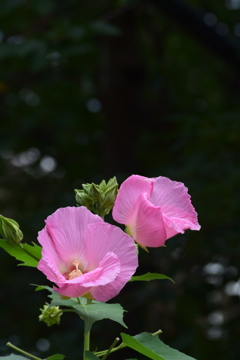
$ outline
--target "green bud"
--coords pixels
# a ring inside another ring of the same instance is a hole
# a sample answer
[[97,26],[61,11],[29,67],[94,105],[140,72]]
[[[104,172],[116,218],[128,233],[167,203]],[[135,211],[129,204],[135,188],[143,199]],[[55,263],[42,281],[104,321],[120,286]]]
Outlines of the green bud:
[[102,181],[99,186],[101,191],[101,192],[105,192],[106,188],[107,185],[105,180],[102,180]]
[[99,186],[93,183],[91,187],[91,199],[94,201],[92,202],[96,202],[99,201],[100,195],[101,197],[101,192]]
[[43,321],[49,326],[51,326],[55,324],[60,324],[60,318],[62,314],[61,309],[60,311],[59,306],[54,306],[49,308],[49,304],[47,302],[43,307],[43,309],[40,309],[42,313],[43,314],[39,315],[39,321]]
[[117,182],[116,177],[112,177],[114,178],[111,178],[108,182],[107,186],[110,187],[114,187],[112,186],[117,187],[118,187],[118,183]]
[[92,205],[93,201],[92,201],[90,196],[85,193],[84,190],[75,190],[76,194],[76,199],[77,203],[88,208]]
[[104,194],[104,198],[103,203],[104,207],[108,208],[112,208],[114,204],[118,191],[118,184],[108,188],[106,192]]
[[93,185],[89,184],[82,184],[82,186],[84,190],[85,193],[89,195],[90,195],[91,190],[91,186]]
[[19,224],[15,221],[11,219],[3,217],[4,216],[0,215],[0,234],[8,241],[13,245],[16,245],[20,243],[23,238],[23,234],[21,230],[19,228]]
[[108,184],[104,179],[99,185],[93,184],[95,183],[89,184],[82,184],[83,190],[75,190],[76,194],[76,200],[80,205],[85,206],[91,211],[95,213],[104,218],[104,216],[108,214],[112,208],[114,204],[118,190],[118,184],[115,177],[108,181]]

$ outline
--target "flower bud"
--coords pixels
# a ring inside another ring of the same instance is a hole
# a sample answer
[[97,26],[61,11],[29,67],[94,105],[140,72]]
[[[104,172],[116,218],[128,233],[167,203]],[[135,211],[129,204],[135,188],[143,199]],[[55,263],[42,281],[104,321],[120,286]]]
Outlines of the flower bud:
[[49,308],[49,304],[47,302],[43,307],[43,309],[40,309],[42,313],[43,314],[39,315],[39,321],[43,321],[49,326],[51,326],[55,324],[60,324],[60,318],[62,314],[61,309],[60,311],[59,306],[54,306]]
[[80,205],[85,206],[91,211],[100,216],[103,217],[109,213],[113,207],[116,197],[118,190],[118,184],[115,177],[108,181],[108,184],[104,179],[99,185],[93,184],[95,183],[89,184],[82,184],[83,190],[75,190],[76,194],[76,200]]
[[19,228],[19,224],[15,221],[11,219],[3,217],[4,216],[0,215],[0,234],[8,241],[13,245],[16,245],[20,243],[23,238],[23,234],[21,230]]

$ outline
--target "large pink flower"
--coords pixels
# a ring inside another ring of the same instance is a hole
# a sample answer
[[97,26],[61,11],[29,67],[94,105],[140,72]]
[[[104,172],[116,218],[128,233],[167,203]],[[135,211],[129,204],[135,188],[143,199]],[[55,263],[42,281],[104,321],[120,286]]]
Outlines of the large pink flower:
[[67,207],[61,208],[47,218],[45,228],[39,232],[38,240],[42,247],[42,258],[38,265],[38,269],[42,271],[50,281],[54,282],[58,286],[53,289],[62,295],[70,297],[78,297],[90,293],[91,297],[99,301],[106,301],[117,295],[134,273],[138,265],[136,250],[133,239],[117,227],[106,223],[97,215],[93,215],[86,207]]
[[181,182],[172,181],[166,177],[148,178],[137,175],[132,175],[121,184],[113,209],[113,216],[114,220],[127,226],[128,230],[136,241],[141,245],[148,247],[158,247],[163,245],[167,239],[179,233],[184,233],[185,229],[199,230],[200,226],[197,219],[197,215],[191,203],[187,188]]

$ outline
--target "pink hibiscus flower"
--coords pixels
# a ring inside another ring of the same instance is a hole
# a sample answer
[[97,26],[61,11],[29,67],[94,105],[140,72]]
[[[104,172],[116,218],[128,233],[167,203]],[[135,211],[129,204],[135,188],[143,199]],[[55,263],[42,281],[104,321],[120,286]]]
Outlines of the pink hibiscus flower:
[[39,232],[38,240],[42,247],[42,258],[38,265],[38,269],[44,273],[50,281],[54,282],[59,287],[54,287],[54,290],[62,295],[70,297],[79,297],[87,294],[94,299],[104,302],[117,295],[134,273],[138,265],[138,261],[134,242],[132,238],[117,227],[106,223],[97,215],[92,214],[86,207],[68,207],[61,208],[47,218],[45,228]]
[[139,245],[147,247],[158,247],[163,245],[167,239],[179,233],[184,233],[185,229],[199,230],[200,226],[197,219],[197,215],[191,203],[187,188],[181,182],[172,181],[166,177],[148,178],[137,175],[132,175],[121,184],[113,209],[113,217],[115,221],[126,225],[128,231]]

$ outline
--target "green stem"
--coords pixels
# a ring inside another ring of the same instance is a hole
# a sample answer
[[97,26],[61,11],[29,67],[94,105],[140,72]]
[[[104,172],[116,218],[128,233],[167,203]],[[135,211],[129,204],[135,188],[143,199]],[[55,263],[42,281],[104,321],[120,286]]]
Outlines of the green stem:
[[102,360],[106,360],[107,356],[111,353],[111,351],[120,339],[117,337],[112,344],[106,353],[103,357]]
[[[122,342],[119,346],[114,348],[114,347],[119,339],[120,338],[116,338],[115,340],[108,350],[98,351],[100,352],[94,352],[95,355],[101,357],[103,356],[102,360],[105,360],[109,354],[117,351],[128,346],[123,343]],[[154,336],[158,335],[162,333],[162,330],[159,330],[154,333],[151,334]]]
[[162,334],[163,331],[160,329],[154,333],[152,333],[153,336],[157,335]]
[[87,358],[85,354],[85,351],[89,351],[90,347],[90,330],[88,333],[84,334],[84,343],[83,358],[85,360],[87,360]]
[[123,348],[127,347],[128,346],[123,343],[121,343],[118,347],[112,348],[110,352],[109,351],[109,349],[107,350],[96,352],[95,353],[96,356],[104,356],[105,354],[109,352],[110,353],[109,354],[117,351]]
[[[97,356],[103,356],[102,360],[105,360],[109,354],[113,353],[114,352],[122,349],[128,346],[123,343],[122,342],[119,346],[115,347],[114,347],[119,340],[119,338],[116,338],[108,350],[104,350],[95,352],[94,354]],[[152,334],[154,336],[161,334],[162,334],[162,330],[159,330]]]
[[38,360],[42,360],[42,359],[35,356],[17,347],[9,342],[6,345],[19,352],[33,359]]
[[[90,350],[90,329],[86,334],[85,332],[85,328],[84,331],[84,343],[83,356],[83,360],[87,360],[87,358],[85,354],[85,352]],[[91,304],[92,300],[91,299],[87,299],[87,304]],[[86,322],[85,324],[84,323],[86,329]]]
[[19,243],[19,245],[24,252],[26,253],[38,262],[39,262],[39,259],[33,255],[27,250],[26,250],[22,244],[23,243]]

